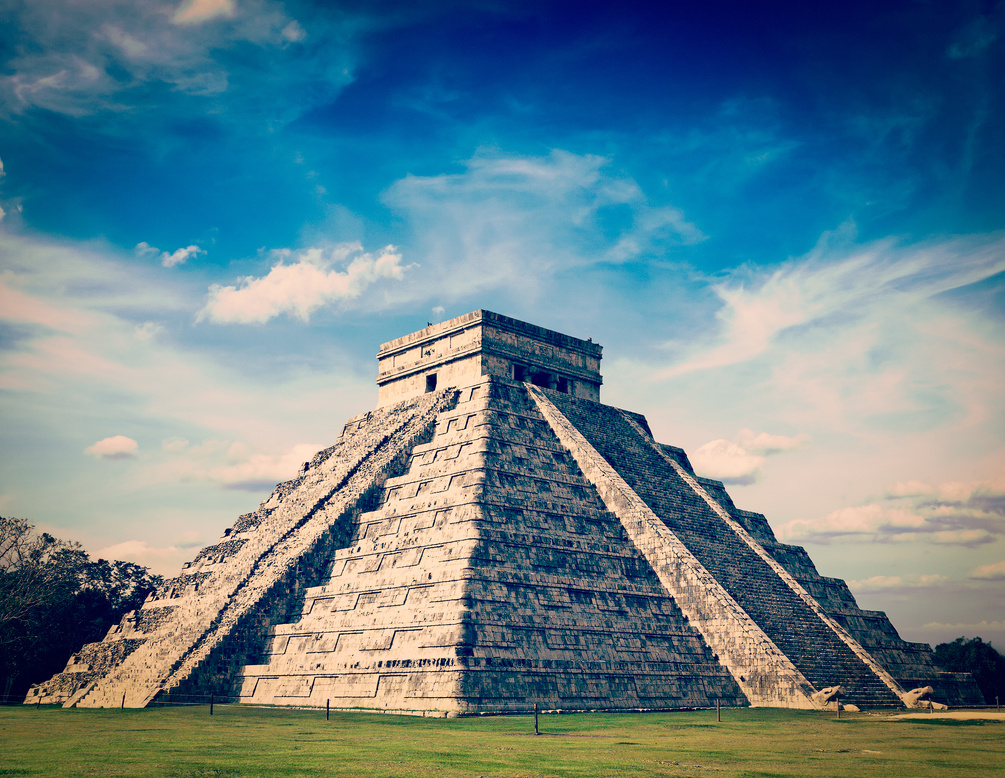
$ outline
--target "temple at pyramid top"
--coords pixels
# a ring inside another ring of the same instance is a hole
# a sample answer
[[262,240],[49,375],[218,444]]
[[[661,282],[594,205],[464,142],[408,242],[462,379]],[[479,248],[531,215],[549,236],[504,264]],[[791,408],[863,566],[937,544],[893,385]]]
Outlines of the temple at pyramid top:
[[599,401],[602,379],[599,370],[603,347],[589,340],[583,340],[486,310],[478,310],[382,344],[378,353],[378,405],[383,406],[450,386],[458,387],[472,385],[488,375],[525,382],[589,400]]
[[24,702],[86,707],[122,707],[218,701],[455,716],[536,710],[648,710],[750,705],[809,709],[918,707],[926,695],[943,704],[978,705],[984,701],[971,676],[940,671],[928,646],[904,641],[883,612],[860,609],[844,580],[820,575],[804,548],[779,542],[764,515],[737,508],[721,483],[696,474],[682,448],[656,441],[643,414],[599,402],[601,346],[481,309],[384,344],[378,354],[379,407],[348,419],[336,441],[315,455],[252,512],[244,514],[97,642],[83,646],[56,676],[32,687]]

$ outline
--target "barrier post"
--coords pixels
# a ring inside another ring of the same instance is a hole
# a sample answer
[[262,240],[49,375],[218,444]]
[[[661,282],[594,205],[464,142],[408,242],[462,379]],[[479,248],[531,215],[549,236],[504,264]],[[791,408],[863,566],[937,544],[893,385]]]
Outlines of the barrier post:
[[209,711],[209,715],[213,716],[213,711],[215,698],[214,695],[211,695],[210,702]]
[[534,722],[535,736],[539,735],[538,716],[538,705],[535,701],[534,710]]
[[326,699],[326,721],[329,721],[330,713],[330,699]]
[[720,703],[720,699],[716,697],[716,706],[717,722],[721,722]]

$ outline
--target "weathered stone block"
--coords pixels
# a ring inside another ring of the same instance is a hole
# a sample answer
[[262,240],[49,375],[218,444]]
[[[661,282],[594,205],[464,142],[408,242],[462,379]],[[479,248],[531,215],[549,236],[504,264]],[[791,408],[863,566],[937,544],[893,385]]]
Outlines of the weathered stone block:
[[778,543],[763,516],[736,508],[721,483],[696,476],[683,450],[654,442],[645,417],[599,404],[601,346],[485,311],[478,311],[382,345],[379,355],[380,408],[348,420],[336,445],[319,453],[254,512],[244,515],[100,643],[87,646],[53,679],[32,689],[27,700],[93,706],[141,706],[170,695],[213,694],[251,702],[448,715],[541,708],[592,709],[681,708],[721,704],[817,707],[828,703],[820,691],[840,685],[847,706],[901,705],[907,688],[932,686],[932,695],[951,703],[972,699],[976,688],[969,677],[938,672],[924,646],[902,642],[883,613],[860,610],[842,580],[820,577],[804,549]]

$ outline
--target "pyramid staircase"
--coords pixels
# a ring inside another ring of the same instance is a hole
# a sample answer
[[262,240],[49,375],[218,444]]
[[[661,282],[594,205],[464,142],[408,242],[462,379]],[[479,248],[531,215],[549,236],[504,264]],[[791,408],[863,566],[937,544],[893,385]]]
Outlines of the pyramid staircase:
[[654,441],[644,417],[600,404],[600,346],[482,310],[384,344],[378,356],[379,408],[349,420],[335,445],[306,462],[296,479],[279,485],[257,511],[245,515],[97,643],[82,647],[61,673],[31,689],[25,701],[88,707],[132,707],[212,695],[255,704],[298,705],[448,715],[552,708],[633,710],[701,707],[715,704],[818,708],[822,689],[841,685],[843,703],[866,707],[901,706],[909,689],[930,684],[941,702],[976,705],[983,701],[971,677],[939,672],[927,646],[902,641],[884,613],[859,609],[843,580],[820,576],[803,549],[779,543],[762,515],[737,509],[719,482],[697,477],[682,450]]
[[382,507],[362,516],[350,546],[336,553],[330,582],[307,592],[303,615],[297,622],[274,628],[267,662],[241,669],[241,699],[255,703],[326,705],[406,711],[429,710],[452,712],[526,710],[536,704],[549,708],[664,708],[746,703],[743,694],[681,612],[546,423],[523,386],[491,379],[463,391],[456,407],[439,415],[433,440],[414,449],[408,473],[386,482]]

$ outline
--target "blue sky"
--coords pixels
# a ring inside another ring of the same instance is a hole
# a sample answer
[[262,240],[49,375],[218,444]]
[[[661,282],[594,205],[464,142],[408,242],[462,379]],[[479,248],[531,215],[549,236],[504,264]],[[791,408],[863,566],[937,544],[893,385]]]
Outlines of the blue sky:
[[604,344],[604,401],[647,414],[659,440],[687,448],[698,471],[725,480],[738,506],[764,512],[781,538],[807,547],[822,573],[848,579],[862,606],[887,610],[905,638],[929,642],[976,634],[1005,647],[1005,337],[1005,7],[999,2],[914,2],[814,4],[505,2],[314,3],[261,0],[0,1],[6,23],[0,30],[0,507],[102,555],[134,560],[170,574],[338,434],[345,418],[373,407],[376,346],[432,322],[484,307]]

